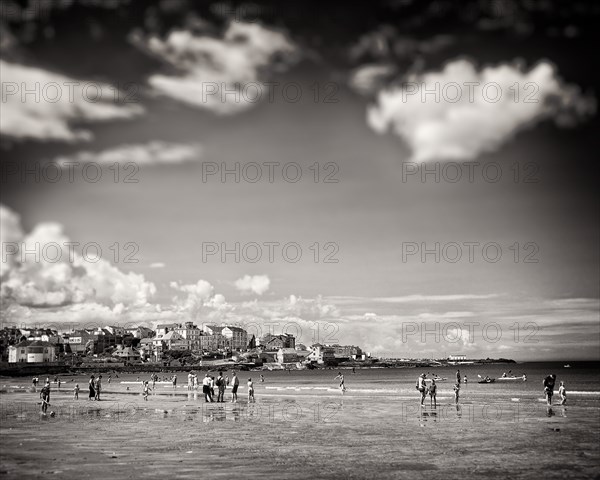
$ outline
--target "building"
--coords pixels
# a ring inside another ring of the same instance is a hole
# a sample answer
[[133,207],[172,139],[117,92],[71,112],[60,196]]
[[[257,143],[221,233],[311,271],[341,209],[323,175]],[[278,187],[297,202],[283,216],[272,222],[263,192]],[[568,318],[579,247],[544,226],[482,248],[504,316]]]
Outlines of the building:
[[163,335],[154,337],[152,340],[152,342],[158,351],[161,352],[165,350],[186,350],[190,349],[190,345],[189,341],[184,338],[174,330],[172,330],[167,333]]
[[80,330],[75,330],[63,336],[64,349],[65,353],[77,353],[82,354],[91,353],[95,353],[95,345],[96,335],[94,335],[93,331],[82,329]]
[[279,335],[266,334],[262,337],[260,341],[260,345],[266,350],[271,351],[277,351],[283,348],[295,348],[295,337],[289,334]]
[[133,327],[126,330],[126,333],[131,335],[135,338],[143,339],[146,338],[150,338],[154,336],[154,331],[151,329],[147,327],[143,326],[139,326],[137,327]]
[[169,324],[158,324],[155,329],[156,334],[157,338],[158,336],[162,336],[171,331],[179,327],[179,324],[173,323]]
[[210,334],[203,331],[200,337],[199,349],[204,352],[215,352],[227,349],[228,341],[226,337],[220,333]]
[[56,361],[56,346],[50,343],[39,340],[25,340],[13,346],[9,346],[9,363],[43,363]]
[[331,363],[335,362],[335,357],[333,348],[324,346],[320,344],[313,344],[310,348],[310,352],[307,358],[309,361],[314,362],[321,364],[327,363]]
[[467,358],[467,356],[463,354],[450,354],[448,358],[449,361],[465,361]]
[[[204,325],[204,333],[208,336],[221,336],[225,339],[225,343],[222,347],[218,347],[217,349],[221,348],[231,350],[235,350],[239,351],[248,349],[248,339],[247,332],[240,327],[230,326]],[[210,343],[214,343],[207,339],[202,340],[205,344]],[[203,350],[213,351],[216,349],[211,349],[203,348]]]
[[351,345],[339,346],[341,345],[329,345],[333,349],[335,358],[340,360],[353,358],[362,357],[362,351],[359,347]]
[[120,361],[129,362],[141,360],[140,352],[131,347],[126,347],[119,345],[112,354],[113,357],[117,357]]
[[293,348],[280,348],[277,353],[277,363],[295,363],[299,361],[298,352]]
[[231,326],[227,326],[223,328],[221,334],[226,338],[228,342],[228,346],[231,350],[238,351],[247,350],[248,344],[248,340],[247,333],[243,328]]
[[185,339],[189,341],[190,349],[195,350],[200,350],[200,338],[204,332],[191,322],[186,322],[183,324],[181,324],[172,330],[181,335]]

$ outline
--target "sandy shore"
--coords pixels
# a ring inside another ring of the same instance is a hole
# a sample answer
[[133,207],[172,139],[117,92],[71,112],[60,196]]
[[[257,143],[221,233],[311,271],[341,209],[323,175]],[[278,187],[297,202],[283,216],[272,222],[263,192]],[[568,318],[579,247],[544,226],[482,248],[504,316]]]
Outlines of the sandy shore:
[[458,409],[449,399],[442,397],[437,408],[419,408],[416,399],[380,398],[376,402],[360,396],[330,395],[328,391],[289,395],[268,394],[265,387],[254,404],[248,404],[242,391],[239,403],[206,404],[200,394],[188,393],[185,386],[175,393],[161,387],[145,402],[139,391],[126,391],[125,385],[107,386],[101,402],[87,401],[87,391],[82,389],[79,400],[73,400],[70,390],[53,391],[50,409],[56,416],[40,416],[39,396],[28,388],[6,389],[0,394],[2,459],[0,473],[5,478],[135,478],[263,478],[268,475],[284,478],[444,478],[592,478],[600,473],[598,408],[594,405],[566,408],[554,406],[550,413],[542,403],[531,407],[506,403],[467,402]]

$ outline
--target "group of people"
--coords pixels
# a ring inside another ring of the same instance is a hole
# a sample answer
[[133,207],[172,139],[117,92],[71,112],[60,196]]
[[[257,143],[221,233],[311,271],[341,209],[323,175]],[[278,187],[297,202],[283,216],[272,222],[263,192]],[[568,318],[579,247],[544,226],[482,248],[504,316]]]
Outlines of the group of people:
[[[96,377],[92,374],[88,383],[89,389],[89,400],[93,400],[100,401],[100,396],[102,385],[101,387],[102,379],[102,375],[99,375]],[[77,384],[74,389],[74,397],[78,398],[79,387]]]
[[[237,393],[240,383],[239,377],[233,371],[231,379],[227,376],[223,377],[223,372],[219,370],[217,378],[207,373],[201,382],[202,386],[202,392],[206,402],[210,402],[225,403],[225,392],[227,387],[231,385],[232,396],[231,401],[233,403],[238,401],[238,395]],[[188,390],[197,390],[200,384],[200,382],[197,374],[190,372],[188,375],[188,382],[187,386]],[[151,376],[152,388],[150,388],[149,381],[142,381],[144,400],[147,401],[150,390],[154,389],[154,384],[158,377],[155,373]],[[255,402],[254,391],[254,385],[252,379],[248,378],[248,402]],[[173,387],[176,387],[176,375],[173,375],[172,380]],[[264,382],[264,378],[261,374],[261,382]]]
[[[431,384],[428,386],[426,382],[427,378],[427,374],[423,373],[417,378],[416,388],[420,393],[420,403],[422,407],[428,394],[430,398],[430,402],[431,406],[437,407],[437,387],[435,379],[431,379]],[[454,387],[455,403],[458,403],[459,398],[460,386],[460,380],[457,376],[457,381]]]
[[[543,383],[544,389],[544,393],[548,407],[552,405],[552,398],[554,394],[554,389],[556,381],[556,374],[551,374],[544,378]],[[558,392],[561,400],[560,405],[565,405],[567,398],[565,383],[562,380],[559,385],[559,390]]]

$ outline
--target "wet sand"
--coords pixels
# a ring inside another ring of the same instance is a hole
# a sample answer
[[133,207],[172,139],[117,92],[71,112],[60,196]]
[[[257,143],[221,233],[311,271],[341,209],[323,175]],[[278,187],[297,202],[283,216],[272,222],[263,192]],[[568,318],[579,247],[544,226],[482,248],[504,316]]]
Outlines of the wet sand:
[[597,400],[592,400],[570,407],[555,406],[549,411],[540,401],[527,403],[466,401],[457,409],[447,394],[438,395],[438,408],[419,408],[416,396],[370,398],[349,393],[342,397],[333,389],[293,391],[286,395],[257,384],[257,402],[248,405],[243,388],[237,404],[205,403],[201,393],[188,393],[185,385],[175,390],[161,384],[145,402],[140,388],[114,382],[106,386],[100,402],[88,401],[86,388],[82,388],[79,400],[72,400],[72,383],[58,393],[53,385],[50,411],[55,411],[55,417],[41,416],[38,395],[28,388],[5,387],[0,394],[2,459],[0,473],[3,478],[159,478],[304,478],[424,478],[433,479],[466,478],[593,478],[600,475],[600,455],[597,441],[600,431]]

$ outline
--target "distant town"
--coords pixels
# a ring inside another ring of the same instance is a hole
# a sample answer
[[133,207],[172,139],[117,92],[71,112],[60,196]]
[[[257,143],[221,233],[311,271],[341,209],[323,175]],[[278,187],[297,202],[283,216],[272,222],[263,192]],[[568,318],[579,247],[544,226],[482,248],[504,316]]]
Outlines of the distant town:
[[[51,328],[28,328],[6,327],[0,330],[0,350],[3,369],[28,365],[42,367],[97,367],[111,368],[151,366],[158,367],[198,368],[225,365],[242,368],[296,369],[338,367],[342,366],[365,367],[377,365],[383,367],[480,363],[485,361],[467,359],[465,355],[456,354],[444,359],[430,359],[422,360],[373,358],[359,346],[315,343],[309,346],[296,342],[296,338],[289,334],[276,335],[267,333],[258,339],[239,326],[227,325],[204,325],[200,327],[192,322],[159,324],[154,329],[144,326],[127,327],[111,326],[71,330],[62,332]],[[508,362],[512,360],[501,359],[496,361]]]

